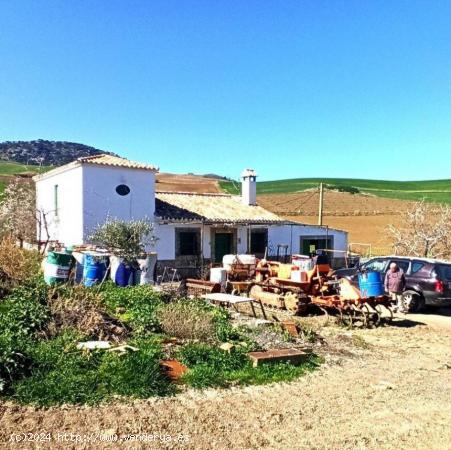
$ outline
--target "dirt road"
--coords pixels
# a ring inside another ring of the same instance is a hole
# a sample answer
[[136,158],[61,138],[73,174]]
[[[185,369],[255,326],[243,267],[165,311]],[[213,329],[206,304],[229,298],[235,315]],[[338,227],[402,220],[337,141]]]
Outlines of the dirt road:
[[327,344],[317,348],[327,361],[321,369],[293,383],[219,391],[189,391],[176,397],[97,408],[79,408],[69,407],[40,410],[10,405],[0,405],[0,442],[8,440],[12,433],[29,432],[52,432],[52,445],[8,444],[10,448],[64,448],[69,444],[57,441],[58,433],[67,432],[81,434],[101,431],[111,434],[141,433],[177,436],[182,433],[187,439],[187,443],[133,442],[97,445],[87,442],[78,445],[70,444],[68,448],[122,448],[257,449],[451,449],[451,317],[426,315],[409,315],[398,319],[393,326],[369,330],[348,331],[332,327],[324,329]]

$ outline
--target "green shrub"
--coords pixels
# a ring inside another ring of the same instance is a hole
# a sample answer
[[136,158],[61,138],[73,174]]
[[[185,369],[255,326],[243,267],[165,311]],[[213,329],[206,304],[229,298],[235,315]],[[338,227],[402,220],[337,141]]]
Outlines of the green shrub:
[[109,312],[116,315],[125,322],[129,322],[135,335],[139,336],[148,334],[152,332],[159,331],[160,327],[157,313],[161,309],[164,304],[160,294],[154,291],[151,286],[138,286],[118,287],[112,283],[106,283],[102,289],[101,294],[104,303]]
[[25,338],[16,336],[8,330],[4,330],[0,335],[0,393],[6,390],[11,381],[17,378],[25,373],[29,364],[29,360],[27,353],[28,342]]
[[240,347],[233,348],[231,352],[225,351],[217,347],[205,344],[194,343],[183,346],[177,355],[186,366],[191,367],[204,364],[212,368],[222,371],[227,371],[239,369],[245,366],[248,362],[248,358],[246,354],[247,350]]
[[47,299],[48,289],[44,282],[36,279],[20,287],[15,288],[0,304],[0,334],[8,331],[17,336],[27,336],[36,331],[41,330],[50,317],[49,310],[47,306]]
[[132,343],[138,347],[138,351],[124,354],[101,351],[84,352],[77,349],[76,344],[80,335],[72,331],[66,331],[54,339],[40,341],[28,352],[32,362],[29,376],[13,383],[10,390],[11,397],[22,403],[44,406],[67,403],[74,404],[97,404],[104,400],[108,400],[119,394],[137,398],[145,398],[157,395],[164,395],[172,392],[170,383],[160,369],[161,347],[154,342],[141,340]]

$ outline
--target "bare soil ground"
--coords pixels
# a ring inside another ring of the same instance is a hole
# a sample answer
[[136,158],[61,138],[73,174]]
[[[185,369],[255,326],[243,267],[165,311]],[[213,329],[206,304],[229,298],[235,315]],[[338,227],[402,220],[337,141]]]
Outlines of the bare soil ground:
[[156,190],[162,192],[179,192],[202,193],[220,193],[222,192],[216,179],[199,176],[195,175],[181,174],[157,173],[156,178]]
[[[401,210],[405,209],[409,203],[407,201],[383,198],[370,195],[356,194],[326,190],[324,194],[323,207],[323,213],[327,216],[368,216],[397,214]],[[258,195],[258,201],[260,205],[271,210],[276,213],[286,215],[290,215],[317,216],[318,212],[319,196],[318,189],[295,193]]]
[[[399,213],[407,208],[410,202],[367,195],[346,193],[326,190],[324,198],[324,224],[334,228],[342,229],[349,232],[349,242],[358,242],[372,244],[374,252],[386,253],[390,251],[388,247],[390,243],[385,230],[386,225],[390,223],[396,224],[399,220]],[[319,196],[317,189],[295,193],[258,195],[258,203],[267,209],[288,219],[308,224],[317,224]],[[216,179],[203,177],[195,175],[183,175],[164,173],[158,173],[157,178],[157,191],[207,193],[218,193],[222,192]]]
[[[38,410],[9,404],[0,404],[0,443],[7,441],[12,433],[29,432],[52,432],[51,444],[5,443],[1,448],[121,448],[258,449],[451,449],[451,317],[426,314],[398,317],[394,325],[375,329],[349,331],[334,326],[322,329],[326,341],[316,349],[327,360],[321,369],[291,383],[226,390],[188,391],[175,397],[97,407],[64,407]],[[100,431],[112,434],[140,433],[176,436],[185,435],[187,442],[129,442],[113,444],[94,444],[86,441],[76,445],[57,441],[57,433],[93,433]]]
[[[399,225],[400,221],[400,215],[391,215],[359,216],[323,216],[323,224],[333,228],[344,230],[349,232],[349,243],[364,243],[372,245],[373,253],[378,254],[389,254],[393,251],[390,247],[390,238],[386,231],[387,224]],[[284,216],[288,219],[306,224],[317,224],[317,217],[311,216]],[[365,247],[354,246],[354,250],[365,250]]]
[[[382,198],[369,195],[353,194],[331,191],[326,191],[324,197],[323,224],[330,227],[349,231],[349,243],[363,243],[372,244],[374,253],[386,253],[391,251],[389,247],[390,241],[385,229],[388,224],[399,224],[400,215],[411,203],[407,201]],[[306,192],[278,195],[280,194],[263,195],[258,197],[259,203],[264,207],[288,219],[308,224],[317,224],[319,197],[316,191]]]

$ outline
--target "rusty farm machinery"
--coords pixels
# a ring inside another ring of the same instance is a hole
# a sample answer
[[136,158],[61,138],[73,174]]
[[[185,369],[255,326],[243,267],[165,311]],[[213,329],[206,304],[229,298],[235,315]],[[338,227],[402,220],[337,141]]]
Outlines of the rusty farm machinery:
[[342,324],[349,327],[368,327],[377,326],[383,322],[390,322],[393,318],[390,298],[382,292],[379,273],[379,281],[374,277],[370,279],[379,289],[366,289],[364,283],[371,284],[363,274],[361,286],[355,287],[348,279],[337,279],[326,259],[320,257],[311,259],[302,259],[299,265],[295,260],[290,264],[283,264],[277,261],[255,260],[255,264],[243,264],[236,254],[236,260],[231,264],[224,264],[222,271],[222,278],[215,279],[214,275],[209,281],[195,280],[187,280],[187,285],[197,289],[202,288],[206,291],[213,292],[227,292],[237,295],[244,295],[259,302],[266,307],[272,309],[284,310],[294,315],[312,315],[323,314],[327,321],[332,315]]

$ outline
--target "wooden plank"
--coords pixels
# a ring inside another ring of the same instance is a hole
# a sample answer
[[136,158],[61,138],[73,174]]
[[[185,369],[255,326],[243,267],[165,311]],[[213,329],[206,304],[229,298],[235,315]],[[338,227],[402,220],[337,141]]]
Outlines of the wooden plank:
[[277,349],[265,351],[257,352],[252,352],[248,353],[248,357],[250,358],[253,363],[253,366],[256,367],[264,363],[269,363],[288,362],[292,364],[297,365],[303,362],[308,358],[309,354],[307,352],[292,348],[286,349]]

